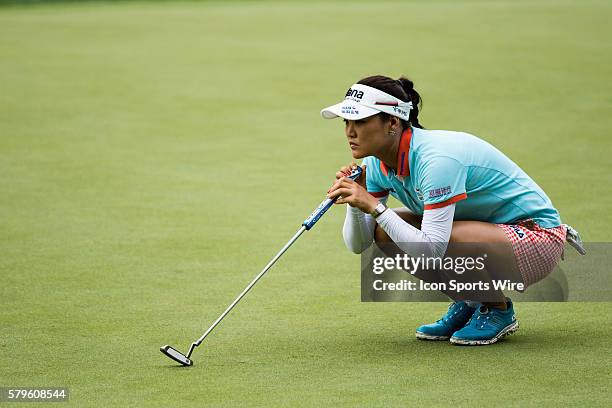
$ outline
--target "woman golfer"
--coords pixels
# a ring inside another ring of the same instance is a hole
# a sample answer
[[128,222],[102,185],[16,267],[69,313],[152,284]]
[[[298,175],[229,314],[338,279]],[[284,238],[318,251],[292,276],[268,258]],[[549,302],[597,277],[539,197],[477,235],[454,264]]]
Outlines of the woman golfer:
[[[344,119],[346,136],[354,159],[363,159],[364,176],[354,182],[344,176],[353,164],[343,168],[336,174],[337,180],[329,192],[329,197],[339,197],[337,204],[348,203],[343,235],[347,247],[355,253],[361,253],[375,241],[379,243],[392,242],[403,248],[403,243],[421,243],[429,246],[432,255],[444,256],[448,243],[481,243],[496,251],[506,251],[516,278],[526,287],[542,279],[551,272],[563,253],[567,227],[562,224],[559,214],[546,194],[526,173],[496,148],[473,135],[461,132],[423,129],[418,119],[420,97],[410,80],[403,78],[396,80],[383,76],[373,76],[361,80],[349,88],[343,101],[320,111],[323,117],[329,119],[339,117]],[[491,344],[518,329],[512,302],[498,290],[497,296],[487,301],[455,299],[444,316],[434,323],[420,326],[416,331],[417,339],[448,340],[454,344],[477,345]],[[389,210],[385,205],[389,193],[406,207]]]

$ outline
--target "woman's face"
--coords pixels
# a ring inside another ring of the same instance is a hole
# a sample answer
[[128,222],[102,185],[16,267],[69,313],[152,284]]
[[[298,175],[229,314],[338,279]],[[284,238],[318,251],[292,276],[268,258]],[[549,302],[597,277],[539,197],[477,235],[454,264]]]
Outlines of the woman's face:
[[367,118],[359,120],[344,120],[345,126],[345,131],[353,157],[353,158],[358,159],[370,156],[374,156],[384,148],[389,141],[388,133],[389,133],[390,124],[382,121],[379,115],[374,115]]

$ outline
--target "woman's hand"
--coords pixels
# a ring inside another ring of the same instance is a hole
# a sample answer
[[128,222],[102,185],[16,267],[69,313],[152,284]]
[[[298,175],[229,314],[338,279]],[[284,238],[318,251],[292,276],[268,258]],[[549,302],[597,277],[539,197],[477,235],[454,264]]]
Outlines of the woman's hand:
[[[357,164],[353,162],[347,166],[343,166],[336,174],[336,179],[338,180],[343,177],[345,176],[349,176],[352,172],[354,170],[357,168]],[[358,177],[356,181],[365,189],[367,189],[366,186],[366,182],[365,171],[368,165],[364,165],[362,169],[363,171],[359,178]]]
[[328,192],[327,198],[332,198],[339,197],[334,204],[348,204],[361,210],[366,213],[371,213],[379,201],[367,192],[365,185],[366,175],[366,165],[363,166],[363,172],[355,182],[347,177],[356,166],[355,162],[349,165],[342,167],[336,174],[337,180]]

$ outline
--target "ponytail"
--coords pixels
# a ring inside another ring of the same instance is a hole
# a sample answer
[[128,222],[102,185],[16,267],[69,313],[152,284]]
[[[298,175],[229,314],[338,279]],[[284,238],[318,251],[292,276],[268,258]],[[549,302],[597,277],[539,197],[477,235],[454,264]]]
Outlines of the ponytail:
[[414,83],[406,77],[400,77],[397,81],[407,96],[408,100],[412,102],[413,106],[412,110],[410,111],[410,115],[409,120],[412,126],[419,128],[423,128],[418,120],[419,108],[422,107],[422,100],[418,92],[414,88]]

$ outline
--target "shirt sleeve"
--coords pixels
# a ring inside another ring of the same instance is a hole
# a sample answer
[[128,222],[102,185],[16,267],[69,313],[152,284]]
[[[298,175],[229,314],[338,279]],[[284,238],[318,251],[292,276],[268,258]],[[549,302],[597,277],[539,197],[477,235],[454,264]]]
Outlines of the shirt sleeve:
[[422,170],[422,174],[419,178],[420,189],[423,194],[424,206],[424,210],[430,210],[444,207],[467,198],[466,188],[467,170],[465,166],[457,160],[449,157],[435,157],[430,160]]
[[447,206],[430,210],[425,210],[424,212],[420,230],[403,220],[398,214],[391,210],[387,210],[376,219],[376,221],[398,247],[404,252],[412,256],[419,256],[423,254],[434,257],[441,257],[445,254],[450,237],[452,229],[455,210],[455,205],[452,204]]

